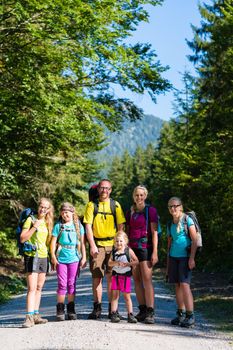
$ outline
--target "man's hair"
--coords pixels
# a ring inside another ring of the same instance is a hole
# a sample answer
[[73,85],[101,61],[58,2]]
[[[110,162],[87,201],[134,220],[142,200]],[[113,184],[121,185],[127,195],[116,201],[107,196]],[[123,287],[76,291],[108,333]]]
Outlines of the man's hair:
[[101,179],[98,184],[98,187],[100,187],[101,183],[107,181],[105,182],[109,182],[112,188],[112,184],[110,180],[108,179]]

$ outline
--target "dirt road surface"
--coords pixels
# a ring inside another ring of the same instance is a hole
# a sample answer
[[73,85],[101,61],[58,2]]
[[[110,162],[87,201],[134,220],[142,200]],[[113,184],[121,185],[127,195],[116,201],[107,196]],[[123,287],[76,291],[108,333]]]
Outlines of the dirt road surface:
[[[170,325],[171,318],[174,317],[176,306],[174,298],[162,283],[158,283],[154,279],[156,308],[156,316],[154,325],[147,325],[142,323],[134,324],[128,324],[126,318],[126,312],[123,298],[121,297],[119,305],[119,310],[124,318],[120,323],[116,324],[111,323],[107,318],[108,303],[106,293],[106,287],[105,285],[103,300],[103,318],[97,321],[91,320],[87,320],[87,316],[92,309],[91,277],[88,269],[85,269],[78,280],[77,285],[76,310],[79,320],[73,321],[56,322],[55,316],[56,302],[56,290],[57,284],[56,275],[52,275],[48,276],[43,292],[41,304],[41,314],[49,319],[49,323],[42,325],[37,325],[29,329],[23,329],[21,325],[24,319],[26,295],[25,293],[15,297],[8,303],[0,307],[0,350],[17,350],[24,349],[37,350],[48,349],[53,350],[57,349],[62,350],[68,349],[79,350],[102,350],[106,349],[117,350],[157,350],[233,350],[232,340],[221,334],[215,332],[213,327],[204,320],[201,315],[196,314],[196,319],[197,323],[195,329],[184,329]],[[135,294],[132,292],[132,297],[135,314],[137,311],[137,304]]]

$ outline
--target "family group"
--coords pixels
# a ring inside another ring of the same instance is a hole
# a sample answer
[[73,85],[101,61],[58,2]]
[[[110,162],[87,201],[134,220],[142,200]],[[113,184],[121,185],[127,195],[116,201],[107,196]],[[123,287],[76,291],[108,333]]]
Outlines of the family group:
[[[88,315],[88,319],[101,319],[102,311],[103,277],[107,278],[107,293],[109,302],[108,317],[114,323],[120,322],[121,316],[118,311],[118,301],[121,293],[123,293],[128,315],[127,319],[129,323],[143,322],[147,324],[154,324],[155,320],[154,303],[154,288],[152,282],[153,267],[158,261],[158,216],[156,208],[146,203],[148,192],[145,186],[139,185],[133,190],[132,199],[132,206],[124,213],[120,204],[111,198],[112,184],[108,179],[102,179],[95,188],[97,195],[93,198],[89,192],[89,200],[81,223],[74,206],[70,203],[66,202],[61,205],[59,219],[54,226],[54,209],[50,200],[46,198],[41,198],[36,216],[30,215],[24,223],[20,237],[21,243],[29,242],[36,249],[24,252],[24,260],[27,283],[26,317],[23,327],[28,328],[37,324],[42,324],[48,322],[39,312],[41,293],[46,277],[48,266],[48,255],[54,269],[57,273],[57,308],[56,317],[58,321],[64,321],[66,313],[69,320],[76,320],[75,303],[76,280],[80,270],[86,267],[86,241],[89,245],[90,270],[92,275],[93,311]],[[188,328],[195,324],[193,298],[190,285],[192,270],[195,266],[195,255],[197,247],[197,233],[193,220],[189,216],[184,223],[184,214],[182,202],[178,197],[172,197],[168,202],[168,209],[172,218],[167,234],[168,246],[167,271],[169,282],[175,284],[177,308],[177,314],[170,324]],[[133,277],[139,312],[134,316],[131,296],[131,276]],[[67,303],[65,311],[65,299],[67,294]],[[185,225],[187,225],[189,234],[186,233]]]

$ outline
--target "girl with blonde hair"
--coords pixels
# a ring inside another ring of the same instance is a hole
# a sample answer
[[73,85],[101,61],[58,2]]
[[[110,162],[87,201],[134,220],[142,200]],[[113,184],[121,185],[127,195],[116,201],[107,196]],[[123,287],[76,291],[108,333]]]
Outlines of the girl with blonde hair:
[[116,235],[114,239],[114,247],[109,260],[109,264],[112,268],[111,287],[112,294],[111,309],[111,322],[117,323],[120,322],[120,317],[118,311],[118,301],[120,296],[120,292],[122,292],[124,297],[127,309],[128,315],[128,323],[137,323],[137,319],[133,316],[133,309],[131,297],[131,283],[132,267],[134,267],[138,264],[138,260],[136,256],[132,250],[128,246],[128,237],[126,233],[120,230]]
[[29,216],[23,226],[20,238],[21,243],[28,242],[35,248],[33,251],[28,251],[24,253],[25,272],[27,273],[27,308],[26,319],[22,326],[26,328],[32,327],[36,324],[43,324],[49,321],[41,317],[39,310],[42,289],[44,284],[48,267],[48,253],[53,225],[54,209],[50,200],[46,198],[40,198],[37,217]]

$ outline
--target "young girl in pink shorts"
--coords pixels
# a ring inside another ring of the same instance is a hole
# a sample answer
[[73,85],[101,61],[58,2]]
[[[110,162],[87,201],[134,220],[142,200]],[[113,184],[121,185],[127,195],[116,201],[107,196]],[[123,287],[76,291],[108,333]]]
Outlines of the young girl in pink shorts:
[[127,246],[128,242],[128,238],[125,232],[119,231],[115,237],[115,242],[114,246],[109,262],[109,266],[112,266],[111,288],[112,292],[111,311],[111,322],[115,323],[120,322],[120,319],[118,311],[118,302],[121,291],[124,297],[128,313],[128,323],[137,323],[136,319],[133,315],[133,309],[131,297],[131,283],[132,267],[137,265],[139,262],[135,254],[132,249]]

